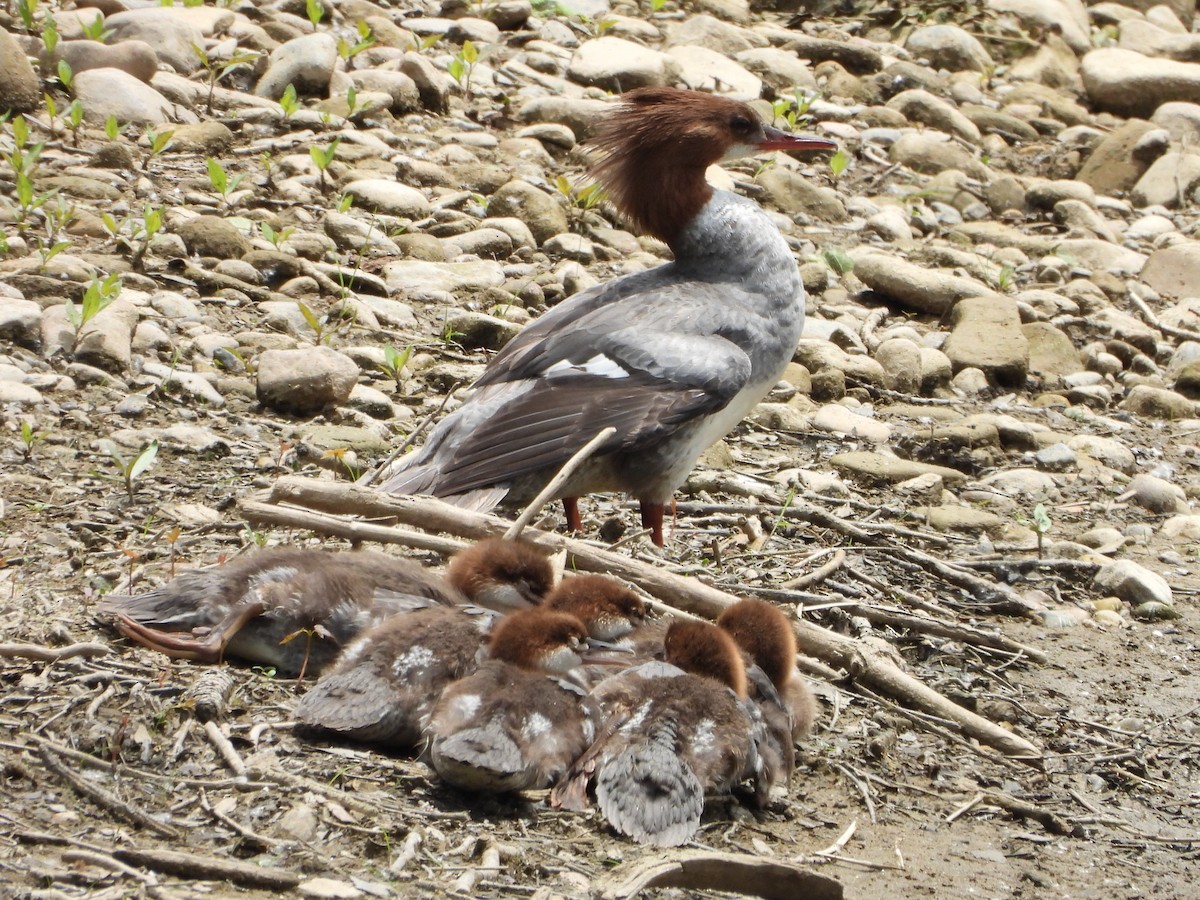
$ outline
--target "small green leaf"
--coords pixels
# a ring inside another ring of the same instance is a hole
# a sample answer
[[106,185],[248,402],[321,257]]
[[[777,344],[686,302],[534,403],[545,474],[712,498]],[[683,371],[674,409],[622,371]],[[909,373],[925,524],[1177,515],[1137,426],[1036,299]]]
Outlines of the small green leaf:
[[130,480],[135,479],[147,470],[154,461],[158,452],[159,446],[158,441],[153,441],[144,448],[132,462],[128,471],[128,476]]
[[1042,534],[1048,533],[1052,527],[1052,523],[1044,505],[1040,502],[1035,508],[1033,513],[1035,528],[1036,531]]
[[461,51],[462,59],[469,65],[474,64],[478,59],[478,51],[472,41],[465,40]]
[[224,169],[218,161],[212,158],[208,158],[206,162],[209,178],[212,185],[217,192],[221,194],[225,194],[228,188],[227,175]]
[[836,178],[840,177],[847,169],[849,162],[849,158],[844,150],[840,149],[830,158],[829,163],[832,174]]
[[297,301],[298,307],[306,322],[313,331],[320,334],[322,330],[321,324],[317,316],[308,305],[301,301]]
[[60,59],[56,69],[58,80],[65,88],[70,89],[73,79],[73,71],[70,65],[65,59]]
[[105,133],[109,140],[115,140],[120,133],[120,126],[115,116],[110,114],[107,118],[105,124]]
[[834,248],[827,248],[822,252],[822,256],[828,267],[833,271],[839,275],[845,275],[852,271],[854,267],[854,262],[844,251]]

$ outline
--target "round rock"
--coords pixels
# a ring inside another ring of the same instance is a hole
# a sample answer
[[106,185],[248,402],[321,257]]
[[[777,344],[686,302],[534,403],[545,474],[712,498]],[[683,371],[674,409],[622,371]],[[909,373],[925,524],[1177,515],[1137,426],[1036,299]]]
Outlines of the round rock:
[[258,358],[256,393],[260,403],[277,411],[301,415],[315,414],[328,406],[344,403],[349,397],[356,383],[359,369],[352,359],[328,347],[320,346],[291,350],[265,350]]

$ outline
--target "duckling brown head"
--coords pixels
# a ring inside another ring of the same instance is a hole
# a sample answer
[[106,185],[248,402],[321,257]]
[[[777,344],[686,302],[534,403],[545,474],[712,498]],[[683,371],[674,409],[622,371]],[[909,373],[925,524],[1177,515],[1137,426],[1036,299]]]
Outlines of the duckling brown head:
[[450,583],[472,601],[480,605],[500,610],[516,609],[539,603],[554,585],[554,571],[545,553],[526,541],[490,538],[481,541],[457,554],[448,567],[446,577]]
[[580,653],[585,647],[588,635],[585,626],[578,618],[569,614],[540,608],[531,608],[510,613],[496,626],[489,644],[489,653],[492,658],[505,661],[524,669],[560,673],[568,672],[582,664]]
[[769,602],[758,599],[745,599],[727,608],[716,620],[718,626],[729,634],[740,648],[760,667],[779,691],[784,691],[793,677],[797,649],[795,635],[787,618],[779,608]]
[[566,578],[544,601],[543,607],[575,615],[586,625],[590,637],[603,641],[611,641],[626,635],[645,620],[646,610],[644,601],[633,591],[617,580],[603,576],[590,574]]
[[671,622],[665,637],[664,648],[666,661],[689,673],[714,679],[728,686],[740,697],[747,697],[747,680],[741,652],[729,634],[711,623],[687,620]]

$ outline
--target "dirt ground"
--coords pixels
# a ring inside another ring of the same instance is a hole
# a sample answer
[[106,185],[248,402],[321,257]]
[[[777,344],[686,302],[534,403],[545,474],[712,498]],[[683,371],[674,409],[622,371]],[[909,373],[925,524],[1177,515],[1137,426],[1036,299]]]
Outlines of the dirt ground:
[[[129,499],[111,464],[87,446],[96,427],[112,428],[113,412],[100,401],[93,410],[65,410],[59,426],[26,463],[11,442],[3,451],[5,565],[0,571],[5,641],[54,647],[99,642],[109,653],[45,663],[2,650],[0,878],[6,896],[255,896],[275,893],[236,877],[207,881],[194,865],[171,875],[159,861],[143,867],[121,853],[175,848],[206,858],[238,860],[289,874],[312,896],[434,896],[458,886],[472,896],[588,896],[612,889],[643,864],[672,856],[615,837],[597,817],[554,812],[538,797],[481,801],[441,786],[421,763],[364,748],[302,743],[287,725],[297,685],[245,667],[224,667],[235,683],[225,729],[247,772],[237,777],[194,715],[188,691],[211,668],[169,660],[115,637],[89,616],[100,593],[134,577],[140,586],[161,582],[175,569],[218,561],[255,542],[313,541],[311,535],[277,529],[254,533],[239,519],[233,500],[279,474],[272,456],[235,443],[224,456],[163,452]],[[825,530],[784,522],[764,550],[745,551],[745,516],[681,517],[666,564],[729,584],[779,585],[812,551],[841,546],[851,568],[945,604],[948,615],[1044,651],[1049,661],[1039,666],[940,637],[879,628],[921,680],[1044,748],[1041,767],[1007,761],[848,683],[814,683],[823,707],[817,733],[804,744],[789,798],[756,815],[735,803],[715,804],[696,839],[698,847],[799,861],[843,883],[846,897],[1200,897],[1195,886],[1198,735],[1194,571],[1180,568],[1173,582],[1183,617],[1173,622],[1051,628],[1032,618],[971,614],[969,598],[926,575],[899,570],[885,547],[861,548]],[[1070,604],[1092,596],[1085,577],[1033,569],[1013,581],[1017,590],[1043,589]],[[169,396],[154,407],[161,423],[192,416],[228,435],[250,426],[253,410],[197,414]],[[751,470],[769,468],[779,450],[765,432],[747,427],[732,443]],[[68,776],[103,789],[161,825],[159,830],[74,792]],[[844,633],[864,634],[864,623],[831,608],[805,615]],[[602,513],[633,522],[633,510],[593,504],[588,524],[594,532]],[[254,442],[260,448],[289,435],[294,425],[280,420]],[[217,511],[209,526],[174,524],[196,510],[186,504]],[[886,494],[862,487],[844,502],[885,504]],[[1149,543],[1125,553],[1148,561],[1167,548]],[[1117,525],[1142,515],[1116,504],[1108,513]],[[821,439],[799,437],[802,454],[822,455]],[[853,825],[853,835],[827,857],[818,857]],[[710,559],[714,541],[724,548],[719,566]],[[950,552],[976,550],[961,540]],[[702,896],[667,889],[663,896]]]

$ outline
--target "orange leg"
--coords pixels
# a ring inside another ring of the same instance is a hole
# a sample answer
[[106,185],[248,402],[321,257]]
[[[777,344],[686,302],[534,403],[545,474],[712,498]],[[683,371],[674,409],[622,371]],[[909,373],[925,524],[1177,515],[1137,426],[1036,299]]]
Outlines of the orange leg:
[[566,497],[562,500],[567,520],[567,529],[569,533],[581,533],[583,529],[578,497]]
[[665,542],[663,529],[664,511],[664,504],[640,501],[641,520],[642,526],[651,530],[652,542],[659,547],[665,547]]
[[146,626],[125,615],[119,616],[116,625],[119,631],[129,639],[174,658],[210,663],[219,662],[228,643],[245,625],[265,612],[267,606],[261,602],[248,602],[238,606],[203,638],[164,631]]

